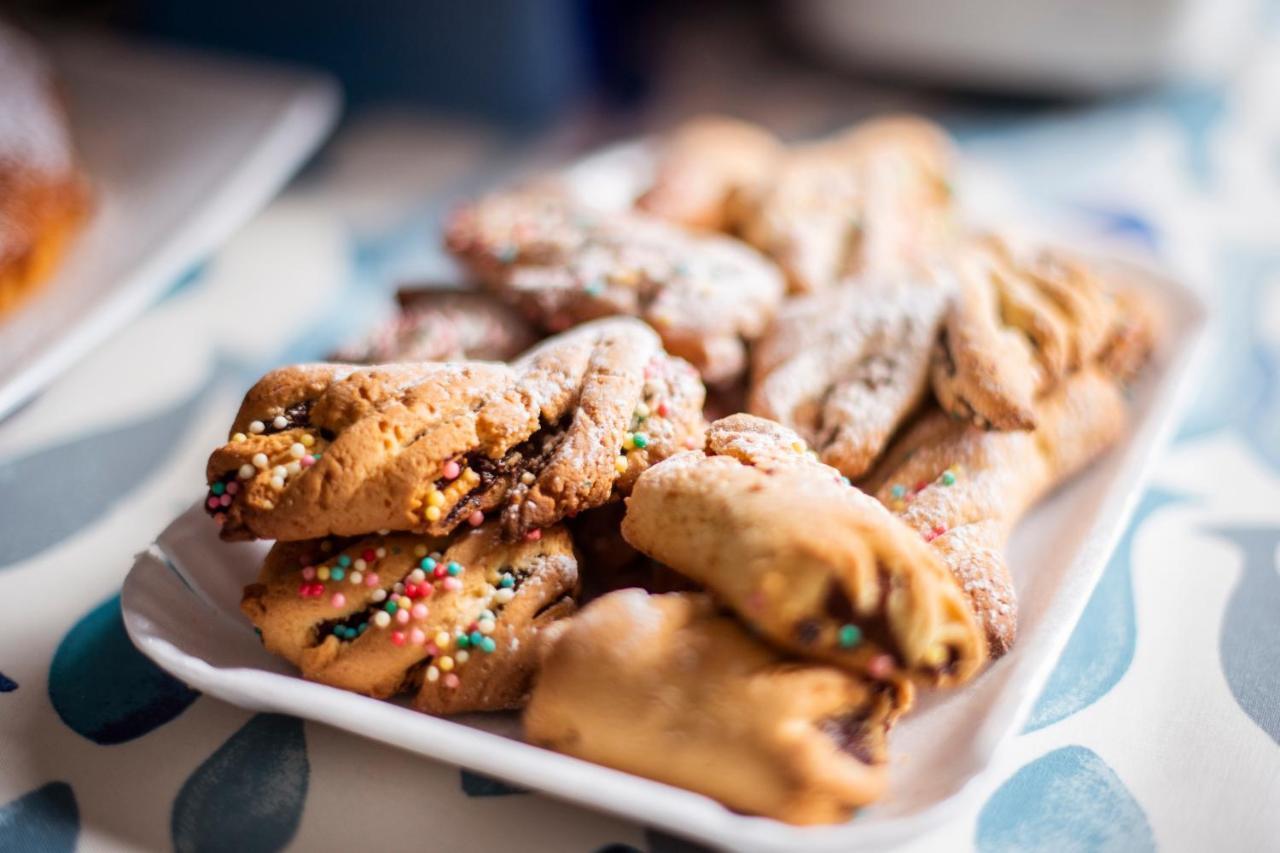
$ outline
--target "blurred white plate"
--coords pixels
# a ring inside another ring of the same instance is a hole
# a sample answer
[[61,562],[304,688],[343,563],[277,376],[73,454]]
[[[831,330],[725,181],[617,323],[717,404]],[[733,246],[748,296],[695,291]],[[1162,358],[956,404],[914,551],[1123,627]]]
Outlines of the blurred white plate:
[[[203,692],[247,708],[280,712],[318,721],[433,758],[460,765],[533,789],[731,850],[879,850],[901,843],[943,823],[985,792],[981,778],[1001,744],[1019,732],[1072,631],[1145,484],[1147,474],[1176,425],[1176,413],[1187,394],[1206,322],[1204,304],[1187,288],[1139,265],[1116,261],[1136,283],[1151,287],[1168,309],[1169,323],[1164,347],[1134,393],[1132,430],[1120,445],[1040,506],[1019,526],[1009,551],[1020,603],[1019,638],[1014,649],[969,686],[952,693],[927,695],[893,733],[891,789],[885,800],[843,825],[802,828],[733,813],[706,797],[524,744],[515,714],[478,714],[449,719],[429,717],[404,707],[302,680],[289,665],[264,651],[239,609],[241,589],[255,578],[270,543],[223,544],[199,504],[175,520],[137,560],[124,585],[122,603],[125,625],[135,645],[162,668]],[[571,185],[607,207],[628,198],[648,163],[641,146],[621,146],[585,160],[569,171]]]
[[52,280],[0,324],[0,417],[8,412],[144,308],[272,198],[333,127],[341,100],[336,84],[322,75],[84,37],[53,38],[48,47],[66,87],[75,143],[95,192],[95,210]]

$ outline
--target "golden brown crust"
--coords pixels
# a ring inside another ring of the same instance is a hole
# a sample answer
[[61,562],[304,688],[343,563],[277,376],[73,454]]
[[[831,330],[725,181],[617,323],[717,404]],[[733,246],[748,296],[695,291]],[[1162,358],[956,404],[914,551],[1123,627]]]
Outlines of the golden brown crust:
[[675,128],[660,144],[653,184],[635,203],[639,209],[677,224],[696,229],[726,231],[732,225],[730,203],[735,194],[751,192],[771,174],[782,154],[782,147],[768,131],[756,125],[726,116],[707,115],[692,119]]
[[900,116],[868,121],[830,139],[790,149],[771,178],[752,192],[738,193],[735,215],[743,238],[776,260],[786,273],[792,292],[807,293],[825,289],[851,276],[913,270],[920,261],[947,244],[953,227],[949,179],[951,152],[949,142],[940,127],[919,118]]
[[232,440],[212,453],[207,470],[210,493],[206,502],[225,539],[267,538],[291,541],[334,535],[361,535],[372,530],[414,530],[439,535],[497,513],[509,536],[518,537],[626,493],[641,469],[700,440],[703,390],[690,366],[664,354],[655,334],[636,320],[619,318],[586,325],[543,343],[511,365],[418,363],[359,368],[346,365],[301,365],[271,372],[249,391],[232,428]]
[[78,231],[90,207],[89,189],[77,166],[66,115],[58,93],[53,71],[30,38],[0,21],[0,119],[0,316],[14,309],[53,273],[73,235]]
[[784,284],[776,267],[748,246],[725,236],[692,234],[655,218],[634,213],[595,211],[554,188],[541,186],[492,195],[456,211],[447,228],[446,245],[481,282],[522,308],[536,322],[553,332],[603,316],[626,315],[641,317],[659,333],[668,351],[691,362],[708,382],[731,380],[746,368],[745,344],[759,335],[783,297]]
[[258,582],[246,588],[241,607],[259,631],[266,649],[296,664],[307,679],[381,698],[405,692],[415,693],[415,707],[430,713],[444,714],[517,708],[524,703],[537,662],[540,632],[552,622],[572,613],[578,586],[577,565],[570,538],[562,527],[547,528],[536,541],[505,542],[494,523],[447,540],[411,534],[374,535],[350,540],[320,540],[277,544],[269,553]]
[[1128,422],[1127,408],[1118,383],[1102,371],[1091,368],[1069,377],[1054,394],[1038,402],[1035,431],[988,431],[957,421],[938,411],[925,416],[895,443],[865,487],[937,549],[965,591],[985,629],[992,656],[1002,655],[1014,642],[1017,619],[1016,598],[1003,551],[1009,534],[1026,510],[1045,493],[1089,463],[1123,434]]
[[973,676],[987,658],[983,636],[961,590],[936,553],[914,532],[831,468],[812,458],[796,434],[773,422],[741,414],[711,424],[705,450],[679,454],[642,474],[628,501],[622,534],[634,547],[704,585],[768,640],[797,654],[886,678],[898,672],[934,684],[957,684]]
[[706,596],[685,593],[651,596],[639,590],[624,590],[595,601],[569,622],[549,650],[524,717],[526,737],[533,743],[710,796],[734,809],[799,824],[836,823],[847,819],[855,809],[881,797],[887,785],[885,734],[911,701],[910,686],[868,682],[830,666],[792,662],[750,635],[732,618],[718,614]]
[[856,287],[843,287],[789,301],[753,351],[752,383],[747,408],[749,412],[777,421],[797,431],[827,463],[853,479],[866,473],[903,419],[921,403],[928,389],[930,357],[947,303],[947,290],[928,278],[909,281],[867,281]]

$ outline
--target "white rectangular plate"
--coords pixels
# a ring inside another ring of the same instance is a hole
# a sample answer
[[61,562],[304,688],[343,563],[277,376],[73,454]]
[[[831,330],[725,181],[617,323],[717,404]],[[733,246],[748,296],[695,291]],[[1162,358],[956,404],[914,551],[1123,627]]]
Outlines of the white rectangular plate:
[[277,68],[215,60],[196,54],[146,49],[117,42],[80,37],[53,38],[48,46],[66,91],[74,141],[94,192],[94,211],[53,278],[0,324],[0,417],[8,412],[118,327],[132,318],[270,199],[328,133],[338,115],[340,99],[336,86],[323,76]]
[[[518,719],[514,714],[471,715],[452,719],[431,718],[403,707],[301,680],[288,665],[265,652],[238,607],[243,586],[255,579],[268,543],[223,544],[199,505],[175,520],[138,560],[123,586],[125,627],[138,647],[167,671],[203,692],[249,708],[282,712],[319,721],[420,754],[467,767],[545,793],[733,850],[871,850],[898,844],[948,820],[983,791],[978,779],[1001,744],[1019,731],[1072,630],[1143,487],[1147,472],[1175,426],[1175,415],[1187,391],[1205,325],[1204,306],[1190,290],[1151,271],[1125,263],[1130,278],[1153,289],[1169,310],[1166,344],[1134,393],[1132,429],[1118,447],[1040,506],[1019,527],[1009,551],[1020,602],[1020,635],[1014,649],[971,684],[952,693],[928,695],[893,732],[891,790],[882,803],[863,811],[848,824],[803,828],[734,813],[702,796],[521,743]],[[593,187],[612,200],[630,195],[627,176],[642,165],[633,146],[582,162],[571,174],[579,188]]]

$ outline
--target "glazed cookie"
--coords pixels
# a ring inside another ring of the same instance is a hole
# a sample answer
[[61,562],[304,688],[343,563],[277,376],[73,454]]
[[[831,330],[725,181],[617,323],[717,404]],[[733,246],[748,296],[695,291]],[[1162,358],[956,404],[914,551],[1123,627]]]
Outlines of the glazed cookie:
[[782,155],[781,146],[768,131],[750,123],[723,116],[708,115],[693,119],[679,126],[660,144],[653,183],[635,204],[643,211],[687,227],[723,231],[731,227],[729,203],[735,194],[752,191],[770,175]]
[[987,658],[983,634],[960,588],[940,558],[918,534],[809,453],[795,433],[769,420],[738,414],[710,425],[705,450],[680,454],[648,470],[638,480],[627,505],[622,534],[634,547],[707,587],[761,635],[791,652],[883,678],[905,674],[931,684],[958,684],[973,676]]
[[270,372],[249,391],[232,427],[230,442],[213,452],[206,469],[210,490],[205,502],[224,539],[268,538],[287,541],[364,534],[371,530],[410,530],[442,535],[465,523],[477,526],[496,514],[510,537],[519,537],[626,493],[643,468],[701,440],[703,388],[689,365],[664,353],[654,332],[634,319],[618,318],[585,325],[546,341],[510,365],[478,363],[414,363],[365,368],[327,364],[297,366]]
[[866,281],[862,286],[839,288],[789,301],[754,350],[748,411],[792,427],[815,449],[822,461],[854,479],[867,472],[905,416],[918,407],[928,390],[930,357],[947,303],[948,290],[928,278],[907,282]]
[[855,809],[882,797],[887,785],[886,733],[911,703],[911,685],[866,681],[832,666],[791,661],[749,634],[732,617],[718,613],[707,596],[685,593],[651,596],[639,590],[623,590],[597,600],[570,621],[549,648],[524,716],[525,735],[532,743],[709,796],[732,809],[803,825],[846,821]]
[[942,555],[982,622],[993,658],[1006,652],[1015,638],[1017,615],[1015,593],[1004,555],[1005,542],[1017,521],[1030,506],[1050,489],[1088,464],[1122,435],[1129,418],[1119,383],[1100,370],[1089,369],[1069,377],[1056,392],[1040,401],[1035,411],[1038,425],[1034,431],[986,431],[936,412],[921,419],[891,447],[879,469],[864,485]]
[[1039,247],[1014,246],[996,237],[985,237],[953,254],[958,293],[947,316],[931,372],[934,393],[943,408],[954,416],[982,427],[1004,430],[1035,428],[1035,399],[1052,390],[1065,376],[1097,359],[1116,322],[1117,307],[1102,281],[1087,265],[1063,252]]
[[335,361],[368,364],[377,364],[404,361],[510,360],[537,342],[537,335],[519,313],[490,294],[431,287],[403,288],[397,292],[398,313],[360,341],[347,345],[333,355]]
[[439,714],[519,708],[524,703],[537,662],[539,631],[573,612],[579,574],[570,538],[562,527],[547,528],[536,541],[505,542],[494,523],[447,540],[414,534],[387,534],[344,540],[328,539],[276,544],[269,553],[258,582],[246,587],[241,608],[258,630],[266,649],[296,664],[307,679],[380,698],[411,692],[418,710]]
[[525,310],[534,321],[553,331],[606,315],[640,316],[659,333],[668,351],[691,362],[708,382],[731,380],[746,368],[745,344],[759,335],[783,298],[784,285],[777,268],[751,248],[726,236],[692,234],[655,218],[633,213],[596,211],[555,190],[541,187],[490,196],[457,211],[448,224],[447,246],[479,280]]
[[770,179],[752,191],[737,194],[734,217],[743,238],[776,260],[786,273],[793,292],[808,293],[824,289],[851,276],[915,269],[916,262],[938,250],[950,239],[953,218],[949,180],[951,148],[941,128],[919,118],[895,117],[865,122],[836,137],[789,150]]

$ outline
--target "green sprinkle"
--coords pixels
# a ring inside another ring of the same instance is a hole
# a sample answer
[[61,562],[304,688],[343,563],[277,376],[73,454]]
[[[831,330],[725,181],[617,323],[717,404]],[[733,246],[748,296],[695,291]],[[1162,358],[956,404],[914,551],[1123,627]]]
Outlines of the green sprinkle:
[[896,499],[900,499],[905,496],[906,490],[904,486],[900,485],[894,485],[891,490],[891,496]]
[[514,577],[510,574],[505,574],[500,578],[499,585],[502,588],[512,588],[514,585]]
[[846,476],[843,476],[840,478],[843,485],[848,486],[852,485],[850,478]]
[[456,577],[462,573],[463,567],[455,561],[452,561],[447,564],[446,570],[449,575],[453,577]]
[[841,648],[848,649],[855,647],[860,641],[862,637],[862,632],[856,625],[850,624],[846,624],[839,629],[838,636],[838,642]]
[[496,256],[500,262],[505,264],[513,262],[518,257],[518,248],[513,244],[508,243],[500,246],[496,249]]
[[633,436],[634,447],[642,449],[647,447],[648,441],[647,436],[642,433],[635,433]]
[[945,471],[941,477],[941,481],[944,486],[950,486],[955,483],[956,479],[953,473],[949,471]]
[[488,639],[479,630],[471,632],[469,636],[470,645],[474,647],[482,647],[485,639]]
[[484,653],[493,653],[496,649],[496,642],[490,637],[484,636],[479,646]]
[[214,495],[219,496],[223,494],[225,490],[225,484],[220,481],[214,483],[211,487],[211,493]]
[[585,285],[584,290],[589,296],[598,296],[604,292],[605,287],[602,281],[594,280]]
[[359,626],[357,630],[357,635],[363,634],[366,630],[368,626],[367,622],[362,622]]
[[338,565],[344,568],[350,566],[352,561],[350,557],[344,554],[339,557],[337,561]]
[[437,564],[436,560],[430,557],[425,557],[420,561],[419,565],[423,570],[428,571],[434,570]]
[[389,600],[384,604],[384,609],[388,614],[392,614],[394,615],[398,608],[398,606],[395,601]]
[[342,581],[345,576],[345,570],[340,567],[333,567],[330,571],[330,578],[335,581]]
[[459,633],[456,637],[455,643],[457,648],[464,649],[470,645],[470,641],[468,635],[464,633]]

